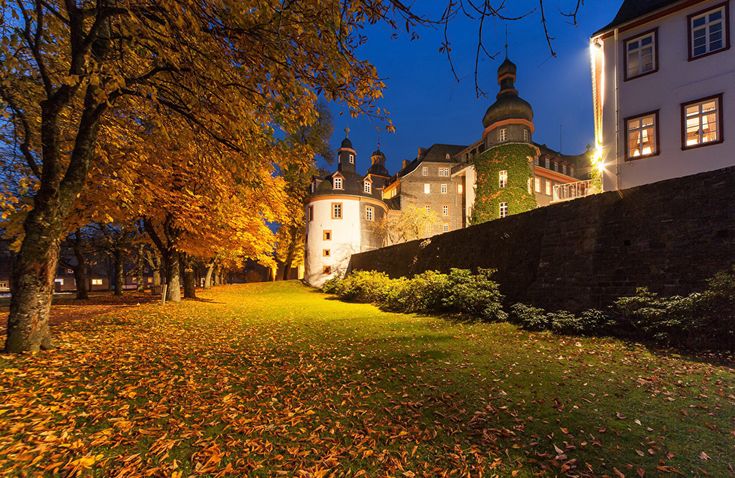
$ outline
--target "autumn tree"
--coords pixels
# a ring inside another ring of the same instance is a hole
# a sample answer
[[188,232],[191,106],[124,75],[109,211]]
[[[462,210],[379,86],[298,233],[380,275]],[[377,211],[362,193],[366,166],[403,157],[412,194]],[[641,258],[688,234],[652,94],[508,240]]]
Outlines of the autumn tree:
[[317,172],[316,159],[321,158],[330,164],[334,161],[335,155],[329,143],[334,131],[332,117],[327,106],[323,101],[317,104],[318,117],[315,123],[301,127],[289,135],[285,140],[291,154],[305,154],[310,161],[289,161],[281,172],[286,184],[286,201],[285,206],[288,213],[277,231],[275,256],[282,274],[282,279],[287,280],[292,266],[303,264],[305,231],[305,204],[309,191],[309,186],[314,176]]
[[440,218],[436,212],[428,210],[425,208],[410,204],[398,211],[393,211],[384,217],[383,220],[375,224],[376,232],[383,240],[384,245],[388,245],[426,238],[432,235],[432,231],[435,226],[441,222]]
[[362,23],[385,13],[372,3],[256,2],[225,0],[203,3],[189,0],[115,1],[1,0],[3,41],[0,50],[0,96],[24,162],[20,165],[33,183],[30,206],[23,221],[23,238],[13,274],[13,296],[11,301],[6,350],[11,352],[34,351],[51,346],[48,317],[59,247],[78,196],[88,188],[89,169],[106,156],[97,154],[100,131],[110,119],[139,117],[153,123],[160,117],[176,116],[179,120],[170,133],[186,130],[217,141],[236,152],[249,151],[253,166],[260,161],[259,143],[252,138],[272,137],[274,123],[290,131],[315,120],[315,91],[329,99],[346,101],[355,112],[369,107],[382,86],[373,67],[353,54],[358,41],[354,30]]

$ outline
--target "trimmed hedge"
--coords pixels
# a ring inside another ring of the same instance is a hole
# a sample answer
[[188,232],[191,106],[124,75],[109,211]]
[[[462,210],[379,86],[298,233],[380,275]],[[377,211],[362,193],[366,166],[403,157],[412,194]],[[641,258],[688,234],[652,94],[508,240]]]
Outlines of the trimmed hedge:
[[644,288],[638,289],[634,296],[621,297],[606,311],[590,309],[579,314],[562,311],[548,312],[542,309],[523,304],[513,304],[507,314],[502,307],[503,297],[496,282],[492,280],[493,270],[480,268],[476,274],[468,270],[453,269],[447,274],[431,271],[410,278],[391,279],[385,273],[357,271],[344,278],[330,281],[324,285],[323,292],[334,294],[347,301],[377,304],[387,310],[412,313],[460,313],[488,321],[509,321],[524,329],[534,331],[550,331],[558,334],[617,337],[683,347],[735,350],[735,266],[729,271],[723,272],[710,279],[705,290],[684,296],[662,297]]

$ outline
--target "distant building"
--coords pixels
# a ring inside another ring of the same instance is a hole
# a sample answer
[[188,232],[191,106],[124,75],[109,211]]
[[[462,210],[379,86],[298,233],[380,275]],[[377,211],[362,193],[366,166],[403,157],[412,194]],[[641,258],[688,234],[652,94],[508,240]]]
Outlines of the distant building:
[[616,190],[735,165],[735,154],[730,142],[733,138],[735,119],[731,105],[735,92],[735,77],[731,68],[735,61],[735,52],[729,48],[732,25],[729,0],[625,0],[614,20],[591,37],[591,47],[597,159],[603,171],[603,186],[605,190]]
[[567,156],[533,142],[534,127],[532,106],[520,97],[515,87],[517,67],[507,58],[498,70],[499,94],[483,118],[483,133],[481,139],[469,146],[461,145],[435,144],[427,149],[419,148],[416,159],[403,162],[401,170],[391,177],[385,166],[385,155],[377,150],[371,157],[371,165],[364,177],[356,171],[357,153],[349,138],[345,138],[339,150],[338,170],[325,177],[314,178],[306,208],[306,282],[319,287],[328,279],[346,271],[351,255],[391,244],[390,235],[385,232],[385,220],[417,207],[435,215],[436,220],[421,236],[428,237],[489,220],[498,219],[552,203],[583,196],[592,192],[589,177],[589,158],[587,154]]

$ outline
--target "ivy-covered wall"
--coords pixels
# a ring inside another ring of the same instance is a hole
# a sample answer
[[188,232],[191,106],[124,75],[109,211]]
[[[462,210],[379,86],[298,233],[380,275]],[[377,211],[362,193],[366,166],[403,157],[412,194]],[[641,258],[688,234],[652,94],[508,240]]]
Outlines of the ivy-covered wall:
[[[475,225],[500,218],[500,203],[507,202],[509,208],[508,215],[521,213],[537,208],[537,203],[533,191],[529,191],[529,183],[533,178],[533,169],[534,159],[540,155],[539,151],[536,147],[526,144],[504,144],[489,149],[475,157],[474,162],[477,176],[476,187],[476,197],[470,224]],[[499,173],[504,170],[508,172],[508,182],[505,188],[499,188]]]

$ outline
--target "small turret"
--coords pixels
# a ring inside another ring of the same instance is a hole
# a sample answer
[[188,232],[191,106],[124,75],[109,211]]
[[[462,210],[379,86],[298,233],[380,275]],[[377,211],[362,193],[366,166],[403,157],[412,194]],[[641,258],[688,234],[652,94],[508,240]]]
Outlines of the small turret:
[[385,165],[386,159],[385,154],[378,148],[371,156],[371,166],[368,170],[368,174],[389,177],[390,175]]
[[349,137],[350,128],[345,128],[345,136],[338,151],[338,170],[342,172],[347,172],[356,173],[356,152]]

